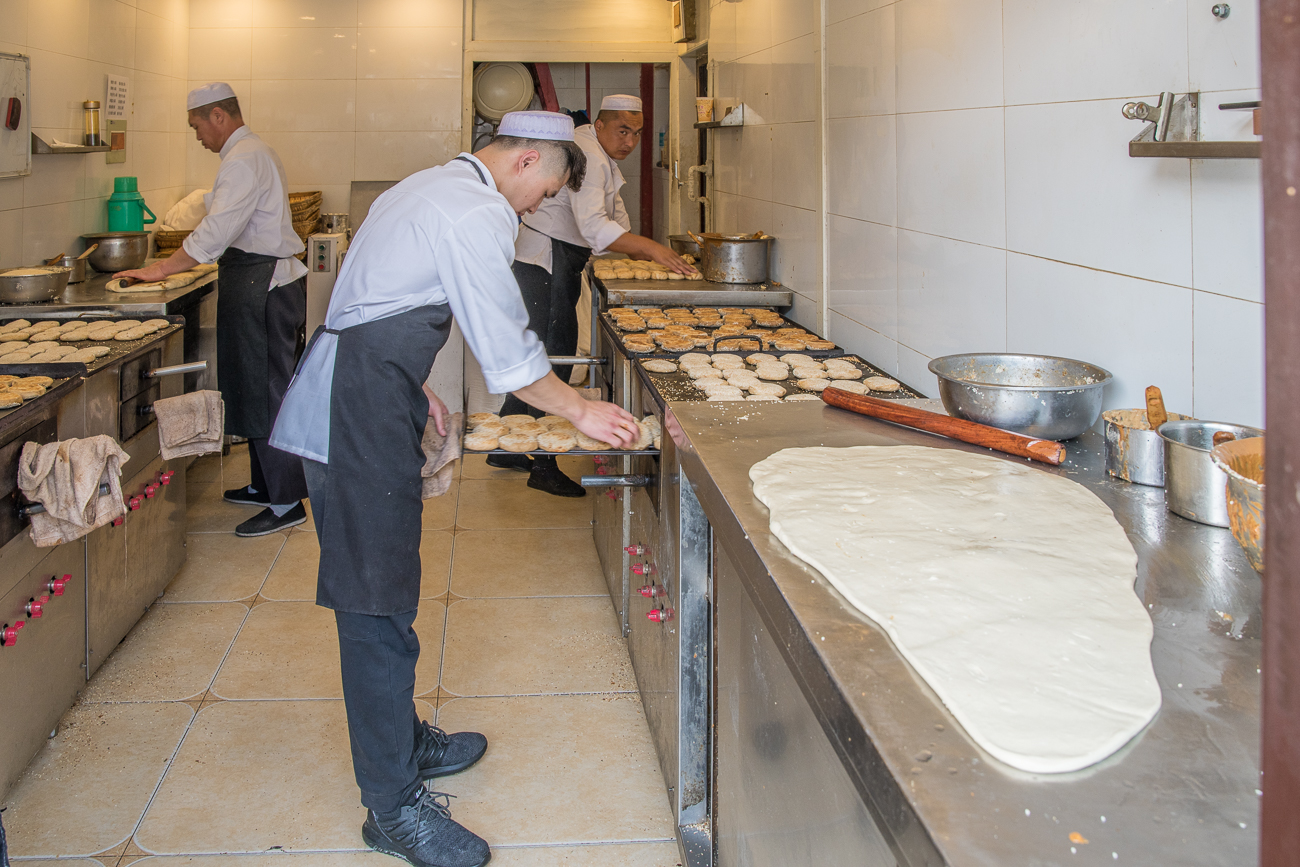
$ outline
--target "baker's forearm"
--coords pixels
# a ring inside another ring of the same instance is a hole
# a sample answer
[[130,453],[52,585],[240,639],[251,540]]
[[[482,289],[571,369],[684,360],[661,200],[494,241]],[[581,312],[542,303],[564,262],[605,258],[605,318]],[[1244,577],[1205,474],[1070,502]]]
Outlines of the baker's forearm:
[[610,244],[609,250],[630,255],[635,258],[657,262],[673,271],[683,274],[692,274],[696,270],[672,250],[648,238],[627,232]]
[[575,415],[580,413],[583,404],[587,402],[571,387],[561,381],[552,371],[541,379],[512,393],[528,404],[550,414],[573,420]]
[[170,257],[160,260],[145,268],[118,272],[114,277],[128,277],[143,282],[158,282],[171,275],[190,269],[200,263],[181,248],[174,251]]

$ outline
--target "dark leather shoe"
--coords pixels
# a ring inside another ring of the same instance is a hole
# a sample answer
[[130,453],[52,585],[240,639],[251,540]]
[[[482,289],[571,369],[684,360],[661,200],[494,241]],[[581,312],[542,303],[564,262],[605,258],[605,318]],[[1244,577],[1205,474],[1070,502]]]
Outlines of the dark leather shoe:
[[531,470],[527,486],[556,496],[577,498],[586,496],[586,491],[582,486],[570,479],[554,465],[535,465]]
[[370,810],[362,829],[363,838],[368,846],[380,852],[406,860],[415,867],[481,867],[491,859],[490,848],[485,841],[453,820],[447,805],[450,796],[421,789],[414,805],[401,807],[399,819],[383,822]]
[[492,454],[486,458],[487,465],[495,468],[512,469],[524,471],[530,471],[533,462],[528,456],[519,454],[502,455]]
[[488,741],[482,734],[475,732],[464,732],[449,734],[425,721],[421,721],[416,747],[416,756],[421,780],[454,774],[464,770],[476,763],[485,753]]
[[268,506],[270,502],[267,494],[263,492],[253,492],[249,486],[224,491],[223,496],[224,501],[234,504]]
[[235,530],[236,535],[242,537],[255,537],[271,534],[304,523],[306,519],[306,510],[301,501],[281,517],[277,517],[270,508],[264,509],[252,518],[238,525]]

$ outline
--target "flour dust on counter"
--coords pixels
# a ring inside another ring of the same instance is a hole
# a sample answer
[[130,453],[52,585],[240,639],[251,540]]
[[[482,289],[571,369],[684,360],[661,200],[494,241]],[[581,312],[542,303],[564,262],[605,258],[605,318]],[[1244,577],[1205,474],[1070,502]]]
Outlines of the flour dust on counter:
[[780,451],[750,469],[755,494],[770,510],[770,529],[793,553],[819,570],[855,607],[880,626],[977,744],[1007,765],[1032,773],[1064,773],[1090,766],[1113,754],[1145,727],[1160,709],[1161,695],[1150,658],[1153,623],[1133,590],[1138,557],[1109,508],[1087,489],[1070,480],[1011,461],[947,449],[863,446],[848,448],[799,448]]

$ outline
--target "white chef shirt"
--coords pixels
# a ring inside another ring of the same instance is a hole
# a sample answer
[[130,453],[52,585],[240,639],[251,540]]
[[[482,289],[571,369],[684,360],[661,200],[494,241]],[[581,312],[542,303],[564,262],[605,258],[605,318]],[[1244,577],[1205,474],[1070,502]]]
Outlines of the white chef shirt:
[[278,260],[269,289],[290,283],[308,274],[306,266],[294,257],[306,248],[293,229],[287,190],[286,174],[278,155],[244,124],[231,134],[220,151],[221,162],[212,190],[203,197],[208,214],[183,242],[185,252],[202,264],[216,261],[227,248],[234,247],[246,252],[276,257]]
[[550,273],[552,266],[552,238],[579,246],[591,248],[596,255],[604,253],[611,244],[632,228],[620,191],[626,182],[616,161],[607,154],[599,143],[593,125],[583,125],[575,130],[575,141],[583,150],[587,158],[586,174],[580,192],[574,193],[566,186],[552,199],[544,200],[537,212],[524,218],[524,228],[520,231],[515,250],[515,260],[540,266]]
[[[552,368],[538,336],[528,330],[528,315],[511,268],[518,225],[517,214],[497,189],[490,171],[473,156],[462,154],[479,166],[487,183],[483,184],[471,164],[457,160],[413,174],[377,198],[352,241],[333,290],[324,327],[337,330],[403,313],[419,307],[448,303],[459,326],[481,366],[490,391],[505,394],[542,379]],[[330,397],[338,336],[324,331],[304,358],[284,400],[270,439],[273,447],[328,464]]]

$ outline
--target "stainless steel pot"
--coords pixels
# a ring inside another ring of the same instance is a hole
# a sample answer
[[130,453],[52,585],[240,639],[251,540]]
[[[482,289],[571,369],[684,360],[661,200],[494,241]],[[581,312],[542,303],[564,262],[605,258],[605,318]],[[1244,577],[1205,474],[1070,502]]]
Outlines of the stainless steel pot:
[[1171,512],[1200,523],[1226,528],[1230,526],[1226,493],[1227,475],[1213,463],[1212,454],[1214,434],[1221,431],[1232,433],[1237,440],[1262,436],[1264,432],[1258,429],[1234,424],[1208,421],[1182,420],[1165,422],[1157,431],[1164,442],[1166,505]]
[[941,400],[948,412],[958,417],[1033,437],[1054,440],[1068,439],[1078,436],[1095,424],[1101,412],[1104,388],[1112,379],[1111,373],[1098,366],[1073,359],[1034,355],[980,353],[944,356],[931,361],[927,368],[938,377]]
[[760,238],[744,235],[717,235],[711,234],[701,235],[702,261],[701,270],[705,280],[718,283],[753,284],[765,282],[768,278],[768,261],[771,242],[775,239],[766,235]]
[[0,303],[11,304],[47,301],[56,297],[67,288],[71,267],[39,265],[30,267],[11,269],[0,271]]
[[[1164,440],[1148,425],[1146,411],[1142,409],[1116,409],[1102,412],[1106,443],[1105,458],[1107,473],[1125,481],[1150,486],[1163,487],[1165,483]],[[1168,420],[1187,420],[1191,417],[1169,412]]]
[[681,235],[672,235],[668,236],[671,249],[679,255],[692,255],[698,260],[703,256],[699,244],[689,235],[683,234]]
[[98,249],[88,256],[91,267],[100,272],[109,273],[140,268],[148,257],[150,232],[140,232],[112,232],[89,234],[81,236],[90,243],[98,243]]
[[70,275],[67,283],[77,283],[82,282],[86,279],[87,269],[87,263],[86,259],[70,255],[64,255],[54,263],[57,266],[66,267],[70,269]]
[[320,215],[321,225],[320,231],[324,233],[346,233],[350,230],[349,214],[345,213],[323,213]]

